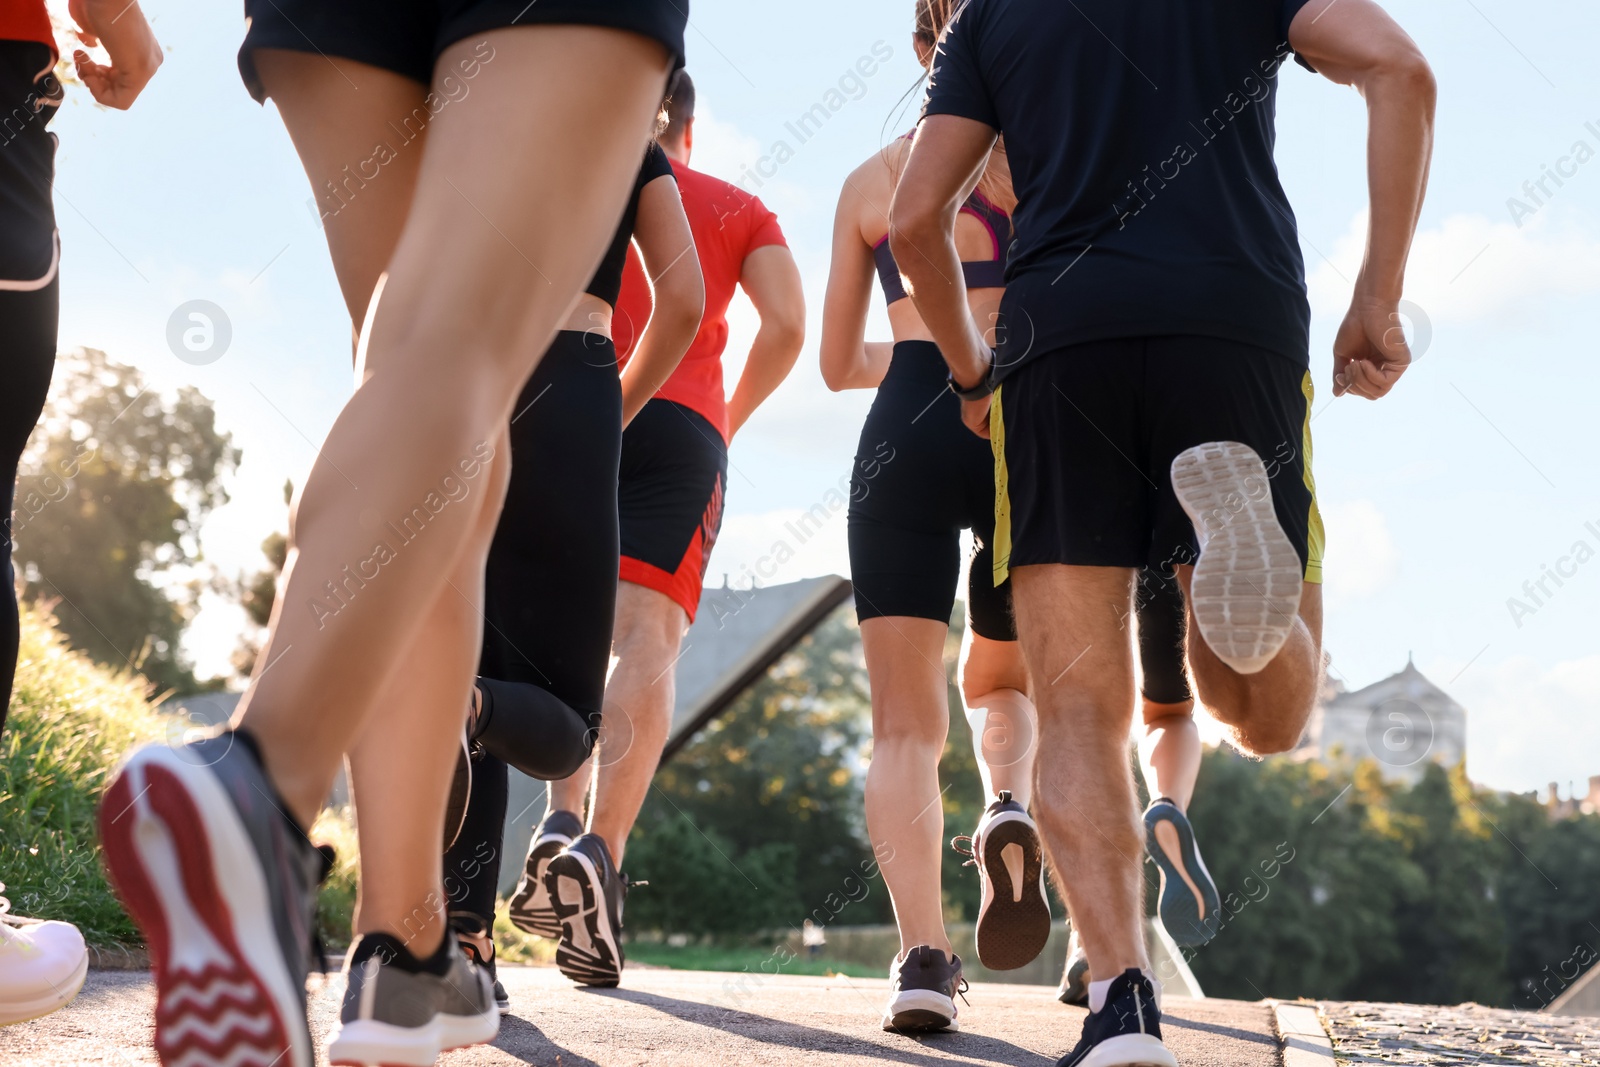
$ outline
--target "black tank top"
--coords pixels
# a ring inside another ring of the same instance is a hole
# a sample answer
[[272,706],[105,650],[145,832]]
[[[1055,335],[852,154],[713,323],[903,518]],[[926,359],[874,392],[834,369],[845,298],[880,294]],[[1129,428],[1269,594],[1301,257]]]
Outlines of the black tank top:
[[600,264],[585,291],[615,307],[620,291],[628,246],[632,238],[643,188],[657,178],[666,177],[676,180],[669,158],[653,141],[648,149],[620,223]]

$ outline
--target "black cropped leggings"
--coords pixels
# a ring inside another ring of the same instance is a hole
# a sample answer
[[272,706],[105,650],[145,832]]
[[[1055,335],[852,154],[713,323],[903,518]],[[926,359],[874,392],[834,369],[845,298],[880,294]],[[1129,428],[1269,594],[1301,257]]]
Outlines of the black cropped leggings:
[[486,565],[485,633],[479,669],[483,706],[475,743],[472,790],[461,834],[444,859],[451,913],[465,912],[492,926],[507,805],[507,765],[544,781],[568,777],[591,753],[598,737],[611,645],[619,567],[618,472],[621,443],[621,395],[614,345],[598,335],[562,330],[519,396],[511,426],[512,477]]

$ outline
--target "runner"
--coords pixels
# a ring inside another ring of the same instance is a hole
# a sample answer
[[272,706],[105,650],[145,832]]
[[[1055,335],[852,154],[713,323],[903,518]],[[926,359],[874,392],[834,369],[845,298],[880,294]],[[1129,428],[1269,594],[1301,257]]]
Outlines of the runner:
[[440,850],[452,761],[481,644],[484,565],[509,476],[506,432],[517,396],[592,274],[621,215],[671,69],[681,63],[685,14],[668,0],[567,0],[534,6],[496,1],[325,4],[306,0],[249,1],[240,66],[254,97],[274,99],[319,195],[342,290],[360,330],[357,389],[333,426],[295,506],[288,563],[270,633],[233,731],[181,747],[147,746],[132,753],[107,791],[100,822],[112,879],[153,948],[158,982],[155,1046],[163,1060],[257,1058],[290,1067],[313,1064],[303,990],[319,856],[304,835],[347,755],[360,819],[362,886],[341,1021],[328,1050],[333,1063],[430,1063],[442,1049],[492,1039],[499,1024],[489,982],[448,936]]
[[[2,734],[13,686],[19,646],[19,620],[12,563],[12,514],[19,459],[44,407],[55,363],[59,306],[59,243],[53,207],[55,136],[47,130],[64,96],[55,71],[59,53],[44,0],[13,0],[0,7],[0,114],[7,116],[0,154],[0,481],[0,719]],[[0,895],[0,1024],[19,1022],[50,1013],[71,1001],[85,980],[89,958],[81,933],[69,922],[33,920],[9,913],[10,900]],[[101,66],[80,49],[73,56],[78,75],[98,103],[123,110],[131,106],[162,62],[162,51],[137,3],[86,1],[73,7],[79,37],[87,47],[103,44],[112,63]]]
[[[513,922],[527,932],[561,938],[556,961],[568,978],[585,985],[616,985],[624,962],[619,938],[626,881],[619,869],[627,839],[661,757],[674,708],[674,668],[684,631],[696,614],[703,575],[722,517],[728,442],[787,375],[804,340],[804,304],[799,275],[775,217],[755,196],[688,167],[694,140],[694,89],[686,74],[672,88],[668,127],[658,140],[673,162],[705,280],[705,315],[695,339],[675,373],[629,425],[623,439],[619,496],[622,556],[613,649],[616,663],[605,692],[606,724],[595,762],[552,786],[510,909]],[[728,335],[726,313],[737,286],[743,288],[762,320],[733,396],[725,399],[721,362]],[[618,308],[618,337],[650,319],[648,292],[637,269],[629,269]],[[594,794],[586,834],[582,810],[593,777]]]
[[[1268,0],[1171,8],[1162,19],[1118,0],[969,0],[943,36],[926,108],[892,211],[891,243],[921,314],[944,355],[968,425],[990,432],[996,457],[996,580],[1015,572],[1016,617],[1031,675],[1040,680],[1037,814],[1093,970],[1083,1036],[1062,1067],[1176,1064],[1160,1037],[1159,993],[1142,944],[1142,886],[1136,857],[1143,837],[1124,751],[1133,703],[1131,648],[1120,635],[1138,566],[1176,561],[1191,620],[1187,650],[1198,696],[1247,752],[1281,752],[1298,741],[1321,678],[1321,530],[1310,467],[1309,305],[1294,224],[1272,160],[1275,76],[1292,49],[1305,64],[1363,92],[1370,114],[1371,232],[1351,308],[1335,340],[1334,392],[1381,398],[1410,363],[1396,311],[1427,173],[1434,94],[1432,75],[1412,41],[1370,0]],[[998,346],[992,351],[970,319],[954,225],[965,187],[1003,133],[1019,202]]]
[[[625,414],[635,414],[675,367],[700,326],[704,289],[689,227],[666,154],[652,143],[607,257],[521,394],[511,424],[512,481],[487,562],[484,645],[471,718],[472,760],[456,782],[471,798],[444,862],[452,925],[469,955],[495,975],[493,927],[507,804],[508,764],[533,777],[546,780],[571,774],[591,753],[600,732],[602,698],[609,664],[619,565],[617,474]],[[637,241],[656,293],[656,311],[619,384],[611,320],[631,239]],[[497,1004],[509,1006],[503,986],[495,979]],[[568,605],[553,614],[550,604]]]

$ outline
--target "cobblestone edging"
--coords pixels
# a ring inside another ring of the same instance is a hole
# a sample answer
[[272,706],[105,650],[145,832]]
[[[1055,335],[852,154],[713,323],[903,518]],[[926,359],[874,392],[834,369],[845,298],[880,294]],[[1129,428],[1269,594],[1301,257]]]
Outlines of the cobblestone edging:
[[1364,1003],[1324,1003],[1319,1006],[1340,1065],[1385,1064],[1544,1067],[1588,1065],[1600,1066],[1600,1019],[1572,1017],[1486,1008],[1472,1003],[1451,1007]]

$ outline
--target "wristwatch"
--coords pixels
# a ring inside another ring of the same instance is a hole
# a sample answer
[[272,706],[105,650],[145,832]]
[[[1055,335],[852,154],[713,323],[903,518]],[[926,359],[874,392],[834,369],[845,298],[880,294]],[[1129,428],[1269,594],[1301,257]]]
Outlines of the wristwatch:
[[979,382],[970,388],[964,389],[959,385],[952,372],[947,374],[947,383],[951,392],[964,401],[975,401],[984,399],[992,394],[994,388],[990,372],[985,372]]

